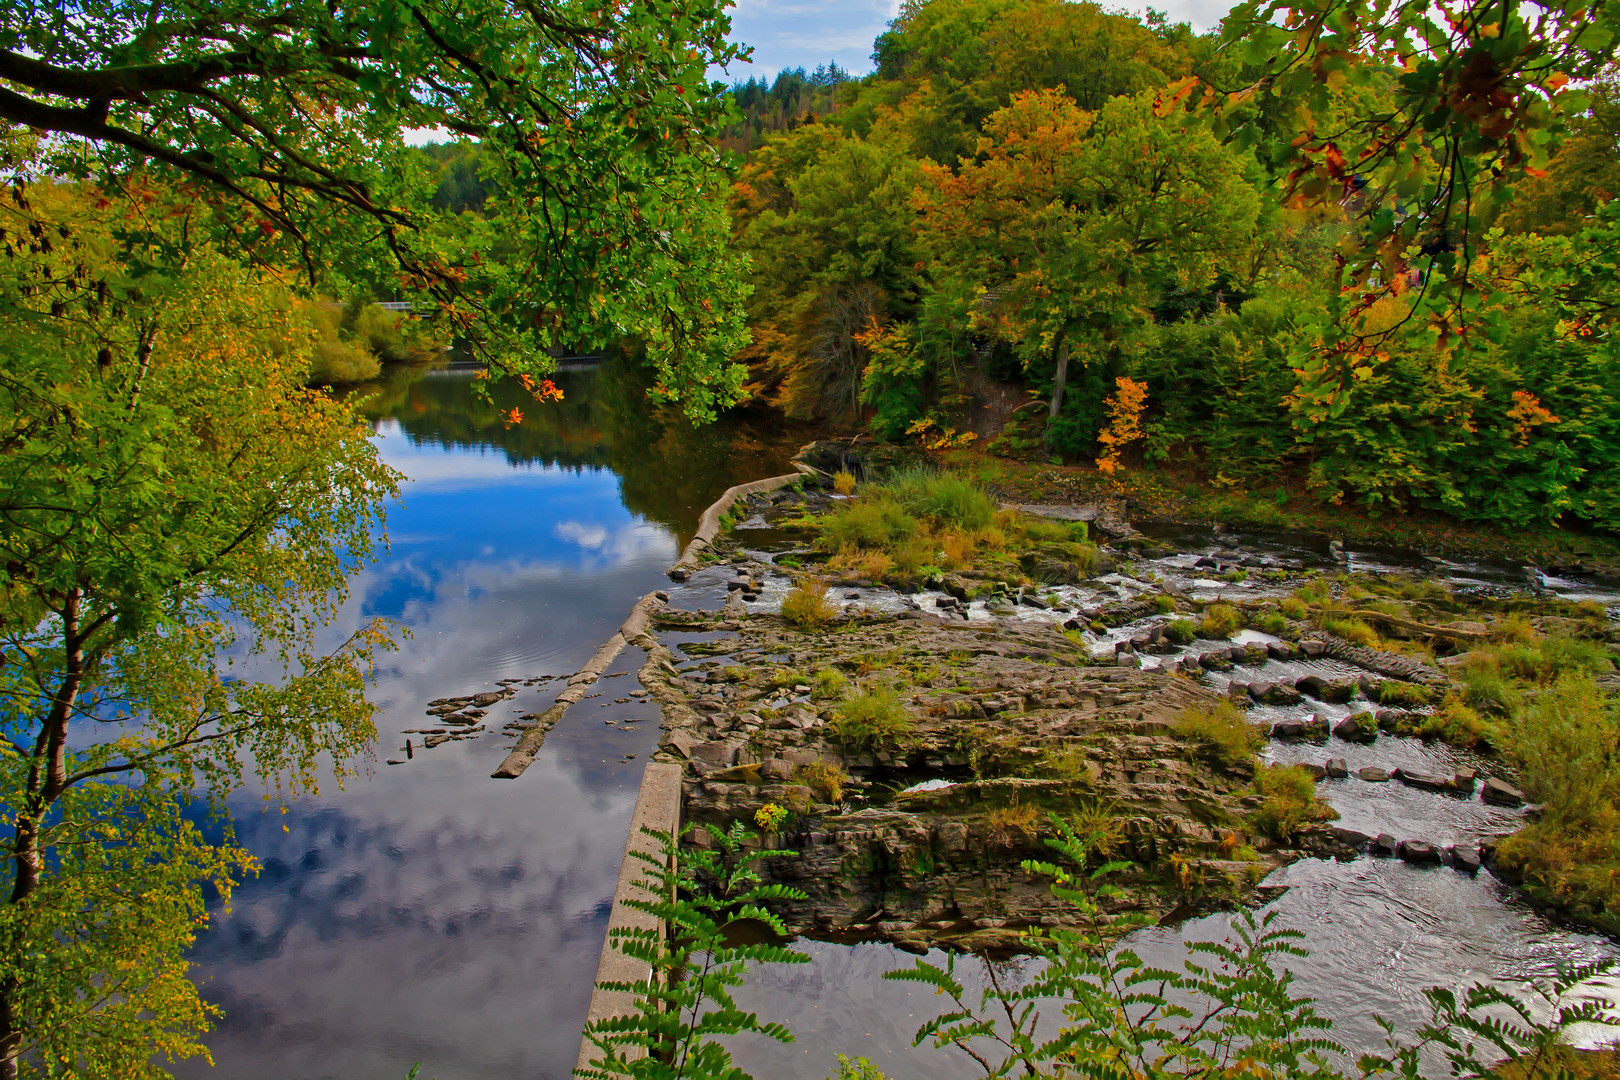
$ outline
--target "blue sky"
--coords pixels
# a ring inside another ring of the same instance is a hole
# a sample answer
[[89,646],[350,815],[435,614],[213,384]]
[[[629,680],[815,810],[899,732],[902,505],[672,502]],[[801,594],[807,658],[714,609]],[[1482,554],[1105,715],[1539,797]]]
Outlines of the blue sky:
[[[750,65],[734,65],[727,73],[715,75],[726,81],[740,81],[757,74],[769,79],[782,69],[800,66],[811,69],[830,60],[858,75],[871,70],[870,55],[874,38],[884,31],[899,7],[899,0],[738,0],[732,13],[734,38],[755,47],[754,62]],[[1173,20],[1191,22],[1197,30],[1205,30],[1216,24],[1231,6],[1231,0],[1155,0],[1151,5],[1167,11]],[[1147,3],[1125,3],[1118,6],[1133,10],[1145,9]]]

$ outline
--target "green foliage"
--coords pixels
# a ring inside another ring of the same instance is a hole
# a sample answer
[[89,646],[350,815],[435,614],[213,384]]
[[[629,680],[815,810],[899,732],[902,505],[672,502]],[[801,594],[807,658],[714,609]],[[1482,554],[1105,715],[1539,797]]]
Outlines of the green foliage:
[[[341,782],[375,733],[362,687],[388,628],[370,620],[334,643],[323,632],[346,604],[348,583],[381,541],[382,505],[397,483],[346,406],[304,386],[313,331],[292,295],[201,244],[176,268],[125,230],[134,206],[64,184],[9,189],[0,201],[6,234],[25,235],[45,221],[53,242],[13,251],[0,275],[0,327],[6,358],[0,389],[0,725],[0,1075],[59,1068],[78,1075],[161,1076],[158,1060],[196,1056],[214,1011],[187,978],[186,952],[201,923],[209,889],[225,896],[252,862],[229,835],[212,843],[182,811],[199,797],[217,812],[250,769],[287,798],[309,789],[330,768]],[[203,206],[152,196],[143,209],[178,242],[196,228]]]
[[812,680],[812,694],[818,698],[834,698],[842,696],[847,686],[847,678],[840,672],[833,668],[821,667],[815,673]]
[[1223,700],[1209,707],[1197,706],[1186,709],[1173,722],[1172,727],[1180,737],[1197,743],[1210,758],[1227,768],[1253,763],[1256,753],[1266,744],[1263,730],[1248,721],[1242,710],[1229,701]]
[[837,551],[847,547],[881,550],[914,538],[920,530],[920,522],[896,503],[875,494],[867,494],[817,519],[820,534],[817,544],[825,549]]
[[1182,618],[1170,621],[1165,627],[1165,634],[1172,641],[1181,645],[1189,644],[1196,639],[1198,632],[1198,625],[1189,619]]
[[1264,611],[1252,623],[1255,629],[1274,636],[1284,633],[1288,628],[1289,623],[1287,617],[1279,611]]
[[1488,729],[1486,723],[1477,712],[1462,701],[1451,698],[1433,713],[1422,718],[1414,733],[1425,739],[1438,739],[1452,745],[1471,749],[1485,741]]
[[890,686],[875,686],[859,690],[844,699],[826,726],[828,735],[847,749],[863,750],[898,745],[908,738],[913,729],[913,720],[905,708],[897,691]]
[[1601,691],[1590,675],[1580,670],[1561,673],[1550,687],[1538,694],[1509,728],[1507,751],[1522,768],[1528,794],[1543,805],[1542,818],[1552,825],[1567,828],[1588,826],[1620,805],[1620,702]]
[[[295,272],[328,291],[347,294],[352,281],[420,303],[438,323],[504,372],[544,374],[553,367],[547,349],[640,340],[657,374],[656,393],[701,417],[738,399],[742,374],[729,360],[745,339],[741,318],[748,278],[718,201],[726,178],[714,145],[733,108],[706,71],[740,56],[722,0],[663,7],[590,0],[570,5],[481,3],[456,9],[419,5],[407,13],[370,1],[337,7],[183,0],[167,8],[158,33],[149,8],[124,0],[97,0],[73,19],[40,20],[24,8],[9,4],[0,19],[9,48],[26,46],[30,63],[14,72],[0,119],[42,132],[20,174],[108,182],[109,190],[201,190],[211,206],[157,263],[182,266],[189,246],[206,237],[250,261]],[[408,131],[450,131],[477,144],[478,172],[486,187],[481,217],[432,206],[439,179],[430,160],[405,145]],[[124,226],[138,247],[169,229],[159,215],[131,214]]]
[[1339,815],[1330,806],[1317,798],[1314,777],[1301,766],[1273,764],[1256,769],[1254,789],[1264,800],[1251,814],[1251,823],[1262,832],[1276,839],[1289,839],[1310,823],[1336,819]]
[[887,1080],[887,1077],[866,1058],[851,1060],[841,1053],[838,1057],[838,1072],[827,1080]]
[[785,825],[791,815],[789,810],[774,803],[766,803],[757,810],[754,815],[755,824],[768,834],[776,833]]
[[1201,635],[1209,638],[1220,639],[1228,638],[1243,627],[1244,619],[1241,611],[1232,605],[1220,603],[1213,603],[1206,608],[1199,625]]
[[1327,616],[1320,620],[1320,627],[1329,633],[1361,646],[1376,647],[1381,643],[1377,632],[1363,620],[1350,616]]
[[996,513],[996,504],[976,483],[961,474],[923,469],[909,469],[885,478],[878,491],[914,517],[926,519],[936,526],[966,530],[983,529],[990,525]]
[[837,804],[842,803],[846,786],[850,781],[849,775],[840,764],[817,761],[800,766],[795,773],[797,779],[820,792],[828,803]]
[[804,893],[786,886],[763,884],[753,864],[761,858],[792,857],[792,851],[748,850],[752,838],[738,822],[728,831],[706,825],[712,849],[684,849],[666,833],[642,830],[657,846],[652,852],[634,846],[628,854],[641,864],[645,875],[634,884],[641,895],[627,897],[625,904],[658,920],[663,929],[621,928],[609,932],[613,949],[652,968],[649,982],[600,982],[597,988],[635,996],[636,1013],[591,1021],[583,1035],[594,1049],[587,1066],[576,1074],[587,1080],[737,1080],[744,1077],[720,1039],[746,1033],[791,1043],[793,1034],[780,1022],[764,1022],[737,1007],[730,990],[742,984],[749,966],[764,963],[808,963],[810,957],[781,944],[731,944],[727,929],[742,921],[762,923],[780,939],[787,929],[767,905],[774,900],[805,900]]

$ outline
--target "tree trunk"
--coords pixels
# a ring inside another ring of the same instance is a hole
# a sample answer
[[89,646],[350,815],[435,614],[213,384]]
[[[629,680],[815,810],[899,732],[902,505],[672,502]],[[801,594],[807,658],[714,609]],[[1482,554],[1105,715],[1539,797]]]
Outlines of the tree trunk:
[[[65,760],[66,734],[84,674],[83,640],[80,633],[79,617],[80,589],[70,590],[62,606],[64,661],[63,676],[37,738],[22,805],[17,808],[11,857],[14,863],[14,884],[7,902],[12,905],[23,903],[38,889],[42,865],[40,830],[52,806],[67,787]],[[24,1037],[16,1001],[21,982],[13,976],[0,983],[0,1080],[16,1080],[19,1072],[18,1058]],[[18,943],[6,942],[5,947],[15,949]]]
[[1065,337],[1060,343],[1057,352],[1057,359],[1052,397],[1050,405],[1049,418],[1055,420],[1061,411],[1066,384],[1067,369],[1069,364],[1070,352],[1069,345]]

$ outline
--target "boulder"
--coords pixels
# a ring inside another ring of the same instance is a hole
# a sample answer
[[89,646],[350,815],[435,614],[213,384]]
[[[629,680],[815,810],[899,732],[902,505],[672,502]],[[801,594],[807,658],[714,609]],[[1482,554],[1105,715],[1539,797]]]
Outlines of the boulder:
[[1301,650],[1306,657],[1319,657],[1325,654],[1326,650],[1326,643],[1316,640],[1308,640],[1300,643]]
[[722,741],[699,743],[692,748],[688,756],[693,760],[723,767],[733,765],[736,759],[736,748],[730,744]]
[[1450,849],[1451,863],[1455,870],[1472,875],[1480,869],[1482,862],[1478,848],[1471,844],[1456,845]]
[[1275,688],[1275,684],[1269,681],[1262,680],[1250,683],[1245,688],[1248,695],[1256,702],[1264,702],[1266,698]]
[[1371,743],[1376,740],[1379,728],[1372,714],[1364,712],[1360,712],[1347,717],[1334,726],[1332,733],[1339,738],[1347,741],[1359,743]]
[[489,692],[475,694],[472,699],[473,704],[480,707],[486,707],[496,703],[504,699],[508,695],[501,693]]
[[1354,694],[1355,685],[1345,680],[1331,680],[1319,675],[1307,675],[1295,682],[1295,688],[1301,692],[1319,700],[1336,703],[1348,702]]
[[1402,841],[1398,847],[1398,854],[1401,859],[1409,864],[1418,865],[1439,865],[1442,861],[1440,851],[1433,845],[1419,841]]
[[1464,768],[1456,770],[1452,783],[1453,789],[1470,795],[1474,792],[1478,776],[1478,771],[1471,768]]
[[1338,779],[1348,778],[1349,773],[1348,766],[1346,760],[1342,758],[1329,758],[1325,764],[1326,777]]
[[1294,647],[1288,642],[1280,641],[1268,643],[1267,648],[1268,655],[1272,658],[1279,660],[1289,660],[1295,655]]
[[1401,769],[1393,770],[1392,776],[1408,786],[1422,790],[1426,790],[1444,792],[1452,790],[1451,779],[1431,774]]
[[1273,737],[1283,739],[1308,739],[1312,740],[1325,739],[1328,734],[1328,725],[1326,720],[1319,716],[1312,716],[1306,719],[1280,721],[1273,725],[1271,733]]
[[1322,766],[1311,763],[1299,763],[1299,767],[1311,774],[1315,780],[1320,781],[1327,777],[1327,770]]
[[1391,780],[1390,773],[1379,767],[1369,766],[1359,769],[1357,774],[1360,779],[1367,782],[1381,783]]
[[1330,830],[1335,840],[1345,846],[1357,851],[1365,850],[1373,838],[1368,834],[1356,830],[1338,826],[1332,826]]
[[1496,778],[1486,778],[1481,787],[1481,797],[1484,802],[1494,805],[1513,808],[1523,806],[1526,800],[1522,792],[1512,785]]
[[1370,853],[1376,857],[1392,858],[1396,857],[1400,845],[1396,838],[1390,834],[1384,833],[1376,836],[1370,846]]

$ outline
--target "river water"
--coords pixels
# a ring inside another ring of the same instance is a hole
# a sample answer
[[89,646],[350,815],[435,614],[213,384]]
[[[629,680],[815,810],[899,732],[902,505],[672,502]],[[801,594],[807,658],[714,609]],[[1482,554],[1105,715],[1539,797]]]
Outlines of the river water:
[[217,1068],[193,1061],[175,1067],[181,1077],[399,1079],[418,1061],[424,1078],[563,1078],[571,1074],[642,765],[658,740],[656,709],[629,697],[640,652],[622,655],[600,698],[582,701],[552,733],[534,766],[517,782],[488,778],[509,745],[500,724],[550,704],[549,680],[526,686],[491,710],[479,737],[426,749],[405,729],[433,727],[423,708],[432,698],[499,689],[496,681],[572,674],[617,627],[638,598],[659,587],[702,509],[732,483],[782,472],[803,438],[773,420],[736,420],[697,431],[646,406],[640,374],[616,361],[595,371],[560,375],[561,405],[527,408],[524,424],[507,429],[465,373],[410,373],[379,389],[369,407],[382,456],[409,478],[388,517],[390,553],[360,575],[335,634],[378,614],[397,620],[411,635],[384,658],[370,697],[378,705],[376,758],[362,775],[280,811],[249,789],[231,803],[238,836],[264,866],[198,941],[191,958],[206,999],[225,1008],[225,1017],[208,1040]]

